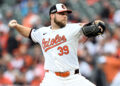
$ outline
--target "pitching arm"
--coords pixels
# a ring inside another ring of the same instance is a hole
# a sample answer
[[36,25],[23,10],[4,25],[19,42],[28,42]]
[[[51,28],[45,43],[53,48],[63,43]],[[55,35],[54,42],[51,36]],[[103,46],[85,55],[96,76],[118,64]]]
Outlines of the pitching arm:
[[11,20],[8,25],[10,28],[15,28],[19,33],[25,37],[29,37],[31,30],[31,28],[26,27],[22,25],[18,24],[16,20]]

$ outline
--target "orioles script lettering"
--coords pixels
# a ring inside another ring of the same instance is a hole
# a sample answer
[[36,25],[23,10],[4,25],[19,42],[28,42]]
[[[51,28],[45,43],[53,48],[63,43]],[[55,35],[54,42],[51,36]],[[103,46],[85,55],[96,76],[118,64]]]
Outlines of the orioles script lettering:
[[42,46],[45,52],[46,52],[50,49],[55,47],[65,42],[66,42],[66,38],[63,34],[63,36],[59,36],[58,33],[55,37],[55,38],[50,39],[52,38],[48,38],[48,40],[45,40],[45,38],[42,39]]

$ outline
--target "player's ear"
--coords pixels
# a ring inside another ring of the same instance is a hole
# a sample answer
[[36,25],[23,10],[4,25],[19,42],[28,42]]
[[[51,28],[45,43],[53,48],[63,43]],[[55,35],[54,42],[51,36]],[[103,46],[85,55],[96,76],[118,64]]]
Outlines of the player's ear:
[[54,14],[50,14],[50,19],[53,19],[54,18]]

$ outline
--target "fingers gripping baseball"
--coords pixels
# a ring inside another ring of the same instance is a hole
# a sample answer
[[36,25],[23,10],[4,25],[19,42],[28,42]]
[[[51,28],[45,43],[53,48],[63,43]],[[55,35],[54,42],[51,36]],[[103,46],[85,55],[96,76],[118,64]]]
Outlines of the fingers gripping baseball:
[[14,28],[17,26],[17,21],[15,20],[11,20],[8,25],[9,27]]

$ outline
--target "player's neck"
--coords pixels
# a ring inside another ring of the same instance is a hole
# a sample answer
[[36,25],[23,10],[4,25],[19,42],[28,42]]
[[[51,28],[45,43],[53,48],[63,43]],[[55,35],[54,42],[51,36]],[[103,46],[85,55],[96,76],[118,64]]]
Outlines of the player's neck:
[[60,27],[55,25],[51,25],[51,29],[54,30],[56,30],[60,28]]
[[58,24],[52,23],[51,24],[51,29],[54,30],[60,29],[60,26],[56,25]]

